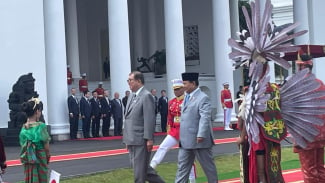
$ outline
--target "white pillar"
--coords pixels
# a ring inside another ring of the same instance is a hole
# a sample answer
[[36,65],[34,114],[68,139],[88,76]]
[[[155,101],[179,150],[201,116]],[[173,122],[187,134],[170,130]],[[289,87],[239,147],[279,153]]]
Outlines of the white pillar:
[[64,13],[63,0],[59,0],[53,1],[44,0],[45,34],[46,71],[47,83],[48,122],[51,126],[51,133],[56,140],[63,140],[68,139],[69,129],[67,106],[67,99],[66,68],[66,51],[65,34]]
[[[294,22],[298,22],[300,25],[295,29],[295,33],[296,32],[303,30],[310,30],[309,28],[309,22],[308,5],[308,1],[293,1],[293,10]],[[297,45],[302,44],[310,44],[310,31],[309,32],[305,34],[294,39],[294,43]]]
[[[228,39],[231,37],[230,22],[229,1],[224,1],[214,0],[212,1],[213,17],[213,33],[214,55],[215,68],[216,86],[216,94],[218,95],[217,100],[217,113],[215,121],[219,122],[223,122],[224,118],[223,110],[221,104],[220,93],[223,88],[222,83],[229,82],[231,92],[234,99],[233,82],[234,84],[233,75],[232,63],[228,56],[232,49],[228,45]],[[235,113],[233,108],[232,120],[235,120]]]
[[185,64],[184,41],[183,27],[182,4],[182,0],[164,0],[165,21],[165,25],[166,55],[166,59],[167,81],[167,89],[169,98],[173,98],[174,94],[172,88],[171,80],[177,78],[181,78],[181,73],[185,72]]
[[[310,23],[309,26],[310,44],[320,45],[324,45],[325,36],[324,34],[325,30],[324,21],[324,13],[325,1],[319,0],[314,0],[312,1],[308,1],[308,11]],[[324,70],[325,66],[325,57],[319,57],[321,58],[317,58],[313,59],[314,64],[313,71],[318,79],[322,80],[324,83],[325,79],[325,74]],[[299,2],[294,1],[295,4]],[[309,43],[308,41],[307,44]]]
[[[275,83],[275,70],[274,61],[270,61],[268,62],[270,70],[269,71],[270,81],[271,83]],[[260,0],[260,10],[261,20],[264,12],[266,0]]]
[[111,88],[112,92],[119,92],[121,97],[125,91],[129,89],[127,82],[128,75],[131,71],[130,58],[130,51],[129,34],[128,11],[128,7],[127,0],[108,0],[108,16],[109,34],[110,64]]
[[63,1],[65,2],[66,24],[66,32],[67,56],[68,64],[70,65],[70,69],[72,73],[72,77],[75,78],[80,78],[80,66],[79,53],[78,32],[78,26],[77,13],[76,0],[66,0],[68,1]]
[[144,19],[143,17],[145,17],[143,1],[139,1],[135,2],[136,1],[130,1],[131,4],[133,8],[132,14],[132,18],[133,40],[134,40],[132,48],[133,48],[133,59],[135,66],[139,66],[142,64],[137,62],[137,58],[145,57],[146,59],[147,55],[144,52],[144,47],[146,46],[144,37],[146,36],[145,33],[145,28],[143,23]]
[[231,0],[230,2],[229,0],[230,6],[229,5],[230,10],[231,14],[230,13],[231,30],[231,37],[233,38],[237,38],[237,37],[236,33],[240,31],[239,20],[239,13],[238,8],[239,8],[238,4],[238,0]]
[[[310,35],[309,22],[308,5],[308,1],[293,1],[293,18],[294,22],[298,22],[300,25],[295,29],[295,33],[296,32],[303,30],[309,30],[307,33],[294,39],[294,44],[297,45],[306,44],[310,44]],[[298,70],[297,68],[296,66],[296,70]],[[293,62],[291,63],[296,63],[294,62]]]
[[158,50],[158,41],[157,32],[158,34],[157,25],[158,22],[157,17],[157,11],[156,4],[159,2],[150,0],[148,2],[148,40],[148,51],[150,56]]
[[[239,21],[238,0],[233,0],[229,1],[230,5],[230,9],[231,15],[230,13],[231,27],[231,37],[235,39],[238,39],[236,33],[240,31]],[[234,80],[234,84],[232,87],[234,92],[236,92],[239,90],[239,86],[244,84],[243,77],[243,68],[238,68],[240,69],[236,69],[233,74],[234,78],[237,78]],[[234,108],[235,109],[236,107],[236,113],[237,111],[237,106],[235,103]],[[236,97],[237,96],[234,96],[234,100]],[[235,95],[235,94],[236,93],[232,94]]]

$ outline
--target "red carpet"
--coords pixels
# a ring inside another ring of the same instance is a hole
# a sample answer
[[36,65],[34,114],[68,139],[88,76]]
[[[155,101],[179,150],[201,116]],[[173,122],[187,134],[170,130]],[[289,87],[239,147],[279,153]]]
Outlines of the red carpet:
[[[126,149],[115,149],[113,150],[108,150],[102,151],[90,152],[71,154],[62,155],[52,156],[51,158],[51,162],[67,161],[71,160],[82,159],[93,158],[107,156],[112,156],[117,155],[124,154],[128,153]],[[217,139],[213,141],[217,144],[230,143],[231,143],[235,142],[235,138],[229,138],[225,139]],[[16,159],[18,160],[8,160],[7,163],[8,166],[16,166],[21,165],[20,160]],[[153,147],[153,151],[155,151],[157,150],[159,146],[157,145]],[[172,149],[178,148],[178,146],[176,146]]]
[[[303,178],[302,173],[300,169],[293,169],[291,170],[287,170],[283,171],[283,175],[286,183],[303,183]],[[240,183],[240,179],[238,178],[233,179],[224,180],[218,181],[221,183]]]
[[[105,137],[89,138],[80,138],[76,140],[116,140],[121,139],[124,137],[122,136],[108,136],[110,137]],[[155,136],[159,136],[166,135],[168,134],[165,132],[158,132],[154,133]],[[222,127],[216,127],[212,129],[214,130],[212,131],[221,131],[225,129]]]
[[[126,149],[113,149],[115,150],[110,150],[91,152],[79,153],[73,154],[69,154],[53,156],[51,158],[51,162],[55,162],[66,161],[84,159],[101,157],[108,156],[112,156],[124,154],[128,153]],[[285,182],[292,183],[303,183],[302,179],[303,179],[300,169],[293,169],[291,170],[287,170],[283,171],[283,175],[285,179]],[[214,141],[216,144],[233,143],[235,142],[236,138],[227,138],[225,139],[215,139]],[[111,137],[103,137],[99,138],[83,139],[77,139],[80,140],[103,140],[120,139],[123,137],[121,136],[115,136]],[[17,160],[8,160],[7,163],[8,166],[20,166],[21,164],[19,159],[15,159]],[[234,179],[233,179],[218,181],[221,183],[240,183],[239,177]],[[159,146],[158,145],[153,147],[153,151],[157,150]],[[166,135],[166,133],[155,133],[155,135]],[[214,128],[214,130],[223,130],[222,126],[221,128]],[[172,149],[174,149],[178,148],[178,146],[176,146]]]

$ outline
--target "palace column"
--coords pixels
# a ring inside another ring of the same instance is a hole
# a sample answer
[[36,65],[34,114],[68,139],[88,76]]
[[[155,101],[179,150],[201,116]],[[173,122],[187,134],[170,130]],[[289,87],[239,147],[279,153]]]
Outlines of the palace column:
[[[323,26],[324,18],[323,8],[325,5],[325,1],[319,0],[315,0],[313,1],[293,1],[294,11],[294,18],[295,22],[301,23],[297,30],[308,30],[308,32],[300,38],[295,38],[295,44],[305,44],[324,45],[325,36],[324,31],[325,33],[325,27]],[[325,65],[325,57],[320,57],[322,58],[317,58],[313,59],[313,72],[317,78],[323,81],[325,80],[325,75],[324,71]],[[297,39],[297,43],[296,42]]]
[[[231,14],[230,14],[231,32],[231,37],[235,39],[238,39],[237,34],[240,30],[239,19],[238,0],[232,0],[230,1],[229,2],[230,10]],[[233,77],[237,79],[234,80],[234,84],[233,86],[234,92],[236,92],[239,90],[239,86],[242,85],[244,85],[243,76],[243,68],[238,68],[240,69],[236,69],[233,74],[234,74]],[[234,110],[236,108],[237,111],[238,106],[236,103],[234,106]],[[236,98],[235,93],[234,94],[234,99]]]
[[130,54],[129,32],[128,11],[128,7],[127,0],[108,0],[108,15],[109,37],[109,42],[110,64],[111,88],[112,92],[119,92],[121,96],[125,91],[129,89],[127,82],[128,76],[131,71]]
[[148,56],[145,52],[145,48],[146,46],[145,41],[146,33],[146,28],[144,22],[145,19],[142,17],[147,17],[145,11],[146,6],[144,4],[143,0],[139,0],[141,1],[129,1],[129,7],[132,7],[129,13],[133,16],[130,16],[130,29],[132,37],[131,38],[133,43],[131,45],[131,57],[132,57],[131,61],[132,61],[131,65],[133,65],[137,67],[141,65],[140,61],[138,64],[137,58],[141,58],[142,57],[147,58]]
[[[80,68],[79,51],[78,30],[78,24],[77,13],[76,0],[67,0],[69,1],[64,1],[65,3],[65,10],[66,30],[66,37],[67,55],[67,59],[69,66],[70,64],[70,69],[72,73],[72,78],[76,79],[80,78]],[[74,80],[75,84],[79,84],[77,80]]]
[[[231,91],[233,100],[235,96],[233,89],[234,84],[233,73],[232,62],[227,55],[231,52],[231,48],[228,44],[228,39],[231,37],[230,20],[229,1],[224,1],[212,0],[213,22],[213,36],[214,54],[215,72],[216,84],[216,88],[217,102],[216,107],[217,105],[217,112],[215,122],[224,122],[224,112],[221,104],[220,93],[223,88],[223,82],[229,82],[229,88]],[[233,108],[232,121],[235,120],[235,111]]]
[[[309,30],[309,21],[308,4],[309,4],[308,1],[294,1],[293,4],[293,10],[294,22],[298,22],[299,24],[299,26],[295,29],[295,33],[296,32],[303,30]],[[294,43],[297,45],[302,44],[310,44],[310,31],[305,34],[294,39]]]
[[[271,83],[275,83],[275,68],[274,61],[270,61],[268,62],[269,64],[269,71],[270,81]],[[261,16],[261,18],[264,12],[266,0],[260,0],[260,4]]]
[[182,0],[164,0],[165,31],[166,53],[166,59],[167,81],[167,94],[170,99],[174,97],[174,95],[172,87],[171,80],[177,78],[181,78],[181,73],[185,72],[185,63],[184,42],[183,27],[182,4]]
[[69,129],[68,115],[67,104],[67,91],[66,58],[65,26],[64,17],[64,5],[63,0],[57,0],[53,1],[43,0],[44,6],[45,40],[45,48],[46,68],[47,90],[48,124],[52,125],[51,126],[51,133],[55,140],[64,140],[68,139]]

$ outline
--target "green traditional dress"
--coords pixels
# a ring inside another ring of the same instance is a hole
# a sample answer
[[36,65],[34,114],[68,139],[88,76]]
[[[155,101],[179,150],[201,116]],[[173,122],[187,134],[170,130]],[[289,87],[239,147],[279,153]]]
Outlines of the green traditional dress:
[[46,125],[42,122],[36,122],[28,125],[28,128],[24,125],[22,128],[19,136],[21,148],[21,152],[20,157],[21,161],[24,166],[25,182],[28,183],[48,183],[48,173],[47,158],[46,153],[44,148],[44,144],[49,142],[50,137],[47,131]]

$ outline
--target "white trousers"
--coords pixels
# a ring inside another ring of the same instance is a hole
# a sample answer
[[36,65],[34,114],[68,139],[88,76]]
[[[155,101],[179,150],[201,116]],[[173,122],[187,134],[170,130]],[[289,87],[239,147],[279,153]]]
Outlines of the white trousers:
[[231,122],[231,118],[232,108],[225,108],[224,111],[224,122],[225,128],[229,128],[230,122]]
[[[152,159],[150,163],[150,166],[155,169],[158,164],[160,164],[167,152],[169,150],[173,147],[178,144],[178,140],[173,137],[174,136],[169,135],[168,134],[160,145],[158,149]],[[193,163],[192,168],[189,177],[189,179],[195,179],[195,167]]]

